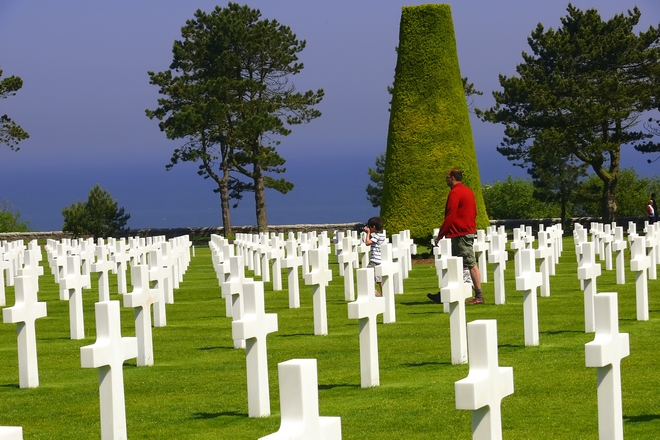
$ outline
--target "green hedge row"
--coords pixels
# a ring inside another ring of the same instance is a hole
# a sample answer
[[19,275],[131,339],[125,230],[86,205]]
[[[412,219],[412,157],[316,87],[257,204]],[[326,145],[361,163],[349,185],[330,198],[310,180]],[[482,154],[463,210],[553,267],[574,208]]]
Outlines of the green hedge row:
[[449,189],[444,178],[449,169],[457,168],[463,171],[465,184],[475,192],[478,212],[477,228],[488,227],[488,219],[481,191],[481,185],[469,118],[469,113],[460,74],[450,5],[422,5],[403,7],[388,136],[381,215],[387,230],[395,231],[409,229],[413,238],[423,238],[430,235],[433,227],[439,227],[443,221],[445,203]]

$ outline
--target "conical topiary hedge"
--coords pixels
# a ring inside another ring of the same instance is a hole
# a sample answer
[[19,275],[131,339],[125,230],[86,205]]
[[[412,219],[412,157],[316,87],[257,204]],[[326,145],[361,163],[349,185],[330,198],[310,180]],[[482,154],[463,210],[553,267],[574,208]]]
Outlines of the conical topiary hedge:
[[489,226],[483,198],[468,109],[461,78],[450,5],[403,6],[388,135],[381,215],[386,229],[392,233],[409,229],[413,238],[426,238],[442,224],[446,199],[449,191],[445,178],[451,168],[463,170],[463,182],[475,192],[478,212],[477,228]]

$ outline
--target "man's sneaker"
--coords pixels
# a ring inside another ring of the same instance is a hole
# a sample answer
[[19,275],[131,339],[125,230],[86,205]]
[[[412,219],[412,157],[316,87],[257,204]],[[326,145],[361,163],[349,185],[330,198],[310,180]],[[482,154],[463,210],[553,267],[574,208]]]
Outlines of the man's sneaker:
[[466,305],[473,305],[480,304],[484,304],[484,298],[482,297],[475,297],[471,299],[466,301]]
[[434,302],[438,304],[441,304],[441,296],[440,292],[439,292],[435,294],[429,293],[428,292],[427,297]]

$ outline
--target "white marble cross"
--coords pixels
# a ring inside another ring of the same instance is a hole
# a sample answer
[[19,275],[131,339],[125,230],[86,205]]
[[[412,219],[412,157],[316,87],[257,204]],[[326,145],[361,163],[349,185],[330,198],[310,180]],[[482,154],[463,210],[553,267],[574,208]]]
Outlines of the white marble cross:
[[659,241],[657,235],[656,223],[648,226],[645,238],[646,240],[646,252],[649,258],[650,263],[648,270],[648,280],[657,280],[657,260],[656,249],[657,249]]
[[264,417],[270,415],[270,400],[268,376],[268,364],[266,344],[267,335],[278,330],[277,313],[265,314],[263,282],[259,281],[247,281],[244,286],[244,314],[242,319],[232,321],[232,336],[234,340],[246,340],[246,359],[248,402],[248,417]]
[[82,297],[83,289],[86,284],[85,277],[81,274],[80,256],[76,255],[69,255],[65,266],[67,270],[66,275],[59,277],[60,293],[60,299],[69,301],[70,329],[70,337],[74,340],[84,339],[85,335],[84,326],[83,301]]
[[376,297],[374,289],[374,273],[373,268],[357,269],[358,293],[358,297],[356,301],[348,304],[348,319],[359,319],[360,362],[361,380],[361,388],[368,388],[380,385],[379,376],[378,340],[377,333],[377,315],[383,313],[385,309],[384,299],[381,297]]
[[342,251],[337,257],[339,265],[343,266],[344,289],[345,299],[347,301],[354,301],[355,297],[355,286],[354,273],[353,269],[358,261],[358,253],[356,248],[353,244],[353,240],[351,236],[345,236],[342,240]]
[[[233,256],[229,258],[230,270],[230,278],[222,284],[222,294],[225,298],[230,300],[232,305],[232,310],[231,315],[234,320],[241,320],[244,314],[244,286],[247,282],[251,282],[253,279],[246,279],[244,271],[245,267],[242,256]],[[245,341],[242,339],[234,339],[234,348],[245,348]]]
[[167,289],[167,284],[171,277],[171,271],[166,268],[162,261],[162,249],[159,247],[148,252],[148,269],[149,281],[153,283],[152,288],[160,291],[159,296],[162,300],[154,303],[153,307],[154,319],[154,327],[162,327],[166,326],[166,309],[165,296]]
[[540,295],[543,297],[550,297],[550,285],[549,278],[551,271],[551,267],[554,263],[554,252],[551,246],[551,240],[547,231],[539,231],[538,236],[538,248],[536,251],[535,257],[540,260],[540,271],[542,275],[542,283],[540,287]]
[[396,322],[395,296],[394,289],[394,275],[400,270],[398,263],[394,262],[392,258],[392,245],[389,243],[383,243],[381,246],[381,264],[374,267],[375,275],[382,277],[382,296],[385,302],[385,309],[383,315],[383,323],[386,324]]
[[317,359],[294,359],[278,364],[278,371],[280,398],[281,423],[278,431],[274,433],[261,438],[260,440],[341,440],[341,417],[319,417]]
[[137,357],[137,341],[135,337],[121,337],[120,306],[118,301],[104,301],[95,303],[95,310],[97,334],[96,342],[92,345],[86,346],[80,348],[82,368],[98,368],[99,378],[101,436],[103,440],[127,438],[123,368],[123,361]]
[[103,244],[103,240],[99,238],[99,242],[96,249],[96,261],[91,264],[91,272],[97,273],[98,281],[98,285],[99,301],[110,301],[109,276],[110,272],[114,270],[115,265],[109,258],[107,247]]
[[270,247],[267,253],[267,259],[272,261],[272,287],[273,291],[279,291],[283,290],[282,283],[281,261],[284,256],[283,246],[278,236],[276,236],[271,238]]
[[0,440],[23,440],[23,434],[22,427],[8,426],[0,426]]
[[478,320],[468,323],[469,356],[470,360],[468,376],[464,379],[455,382],[456,409],[472,410],[472,432],[474,440],[491,440],[502,439],[501,406],[501,400],[505,397],[512,394],[514,390],[513,375],[513,367],[499,367],[498,363],[497,330],[497,320]]
[[462,257],[449,257],[446,259],[447,269],[447,281],[445,286],[441,288],[441,292],[442,304],[449,304],[451,350],[452,364],[456,365],[463,364],[468,362],[468,356],[465,309],[465,300],[471,297],[472,291],[470,283],[465,283],[463,277],[463,261]]
[[133,288],[132,292],[123,294],[124,307],[135,308],[135,323],[138,353],[137,351],[137,366],[150,366],[154,364],[153,345],[151,318],[151,313],[150,309],[151,305],[163,300],[162,290],[158,289],[151,289],[150,286],[148,268],[145,264],[131,266],[131,277]]
[[647,274],[650,264],[650,259],[646,252],[646,238],[643,236],[636,236],[631,246],[631,254],[630,267],[631,271],[636,272],[636,310],[637,320],[649,321],[648,288],[648,283]]
[[39,386],[38,360],[37,354],[35,320],[47,316],[46,303],[38,301],[37,295],[38,287],[38,282],[34,279],[34,275],[23,274],[24,269],[19,269],[17,275],[14,280],[15,284],[15,305],[2,309],[3,323],[17,323],[19,382],[20,388],[33,388]]
[[607,224],[603,226],[603,231],[601,237],[603,245],[605,264],[605,270],[613,270],[612,257],[612,243],[614,239],[613,232],[615,232],[611,230],[611,225]]
[[302,257],[297,255],[297,243],[294,238],[289,238],[285,244],[286,252],[286,257],[282,258],[281,263],[282,268],[287,269],[288,290],[289,298],[289,308],[300,308],[299,281],[298,268],[302,266],[303,262]]
[[542,273],[536,272],[535,251],[531,249],[525,249],[521,251],[521,274],[515,278],[516,284],[516,289],[523,291],[524,327],[524,337],[526,346],[539,346],[538,310],[537,305],[536,291],[542,284]]
[[[436,274],[438,278],[438,287],[442,288],[446,286],[448,282],[448,276],[447,259],[452,257],[452,252],[451,239],[444,238],[438,241],[438,246],[434,248]],[[444,313],[449,313],[449,303],[443,303],[443,309]]]
[[481,279],[482,284],[488,282],[487,269],[487,252],[490,244],[486,240],[486,234],[484,230],[478,230],[476,239],[473,244],[473,249],[477,258]]
[[592,242],[587,242],[582,244],[582,258],[578,267],[578,278],[584,282],[584,302],[585,324],[585,332],[595,332],[594,315],[594,296],[597,292],[597,288],[596,283],[597,277],[601,275],[601,268],[600,264],[595,262],[595,250],[596,244]]
[[520,274],[521,269],[520,256],[521,258],[520,250],[525,249],[525,240],[524,242],[525,233],[524,226],[521,225],[521,227],[513,229],[513,239],[510,244],[510,248],[514,251],[514,274],[517,278]]
[[505,248],[506,242],[506,236],[502,234],[496,233],[491,238],[491,245],[488,256],[488,262],[494,264],[493,277],[494,275],[494,300],[495,304],[505,304],[505,295],[504,272],[506,268],[507,253]]
[[625,284],[625,266],[624,251],[627,247],[627,243],[623,237],[623,227],[616,227],[614,230],[614,240],[612,244],[612,248],[615,253],[616,273],[616,284]]
[[596,312],[596,331],[594,341],[585,344],[585,353],[586,367],[597,367],[599,439],[623,440],[623,423],[620,360],[630,354],[629,343],[629,335],[625,333],[619,333],[617,296],[615,292],[599,293],[594,297]]
[[116,249],[112,256],[112,260],[115,266],[113,272],[117,274],[117,278],[118,294],[125,294],[127,291],[126,272],[128,268],[127,264],[130,258],[128,253],[125,239],[122,238],[116,241]]
[[327,335],[328,331],[327,322],[326,287],[332,279],[332,272],[328,267],[328,255],[324,249],[316,249],[309,251],[312,269],[309,272],[304,274],[305,285],[312,285],[313,293],[314,335]]

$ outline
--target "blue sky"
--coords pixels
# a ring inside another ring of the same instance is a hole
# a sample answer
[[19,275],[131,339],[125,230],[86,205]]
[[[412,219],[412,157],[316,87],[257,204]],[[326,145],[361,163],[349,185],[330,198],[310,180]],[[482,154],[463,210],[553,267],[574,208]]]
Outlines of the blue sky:
[[[0,101],[0,114],[6,113],[31,134],[18,153],[0,146],[0,199],[9,199],[36,230],[61,230],[61,208],[84,198],[96,182],[109,191],[131,215],[131,228],[154,227],[212,226],[221,224],[219,200],[210,181],[197,177],[195,164],[179,164],[166,173],[165,166],[179,142],[167,140],[143,110],[156,107],[157,88],[149,85],[147,72],[168,69],[173,41],[180,38],[180,29],[197,8],[210,12],[218,3],[212,1],[116,0],[111,2],[26,0],[1,0],[0,5],[0,67],[6,76],[19,75],[25,84],[16,96]],[[291,28],[308,45],[301,55],[306,69],[293,79],[299,90],[324,88],[326,97],[318,107],[324,115],[307,125],[294,127],[293,133],[282,141],[279,152],[287,161],[287,177],[296,187],[289,195],[267,192],[267,208],[269,224],[283,224],[361,221],[378,212],[367,202],[364,189],[369,182],[366,171],[386,145],[389,97],[386,88],[393,80],[401,7],[412,3],[390,0],[252,0],[248,4]],[[474,100],[479,108],[493,105],[491,90],[499,90],[498,74],[512,75],[527,46],[526,39],[539,22],[556,28],[569,2],[554,0],[466,0],[451,2],[461,70],[485,95]],[[502,138],[502,127],[471,120],[483,184],[525,174],[494,150]],[[572,3],[582,9],[596,7],[605,19],[638,5],[642,12],[641,31],[660,22],[660,4],[655,0],[577,0]],[[645,157],[629,148],[623,151],[623,167],[634,167],[641,176],[655,175],[658,163],[648,165]],[[235,225],[255,224],[253,196],[248,194],[231,215]],[[444,202],[440,200],[432,209],[442,209]]]

